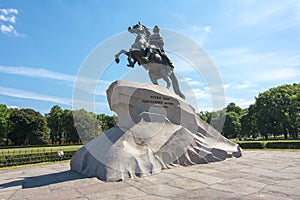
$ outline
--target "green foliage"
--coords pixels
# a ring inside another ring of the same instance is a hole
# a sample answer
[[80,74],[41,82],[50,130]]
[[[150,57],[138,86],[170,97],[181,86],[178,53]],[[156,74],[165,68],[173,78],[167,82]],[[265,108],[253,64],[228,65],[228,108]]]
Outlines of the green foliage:
[[94,113],[88,112],[83,109],[79,110],[73,111],[74,124],[81,139],[83,143],[85,143],[91,140],[97,136],[101,133],[100,131],[99,120],[98,122],[97,117]]
[[50,113],[46,114],[47,119],[51,137],[52,144],[56,144],[57,142],[60,144],[64,143],[67,144],[74,143],[74,144],[83,142],[80,140],[84,140],[86,142],[90,140],[96,136],[100,134],[99,123],[97,120],[97,116],[93,113],[88,112],[83,109],[79,110],[72,111],[67,109],[65,110],[61,109],[58,105],[54,105],[51,110]]
[[37,153],[32,154],[12,155],[0,156],[0,167],[16,166],[19,165],[30,164],[44,162],[49,162],[65,160],[71,159],[71,157],[77,152],[75,151],[65,151],[64,154],[65,155],[61,158],[57,156],[57,152]]
[[275,136],[279,135],[284,134],[287,139],[289,133],[292,137],[297,138],[300,131],[300,84],[294,84],[292,85],[285,85],[273,88],[270,89],[260,94],[256,99],[255,107],[257,126],[260,133],[262,135],[267,139],[270,133]]
[[222,132],[223,135],[228,138],[236,138],[239,133],[240,135],[241,126],[240,121],[240,117],[238,113],[232,111],[225,113],[225,121],[224,126]]
[[50,135],[52,143],[53,144],[57,143],[55,142],[58,141],[60,145],[63,142],[61,141],[63,137],[62,135],[63,131],[62,119],[63,111],[58,105],[56,105],[51,108],[50,113],[46,114],[46,115],[48,126],[50,129]]
[[220,132],[221,132],[224,124],[226,112],[224,108],[223,110],[212,112],[208,115],[208,123],[210,123],[210,125],[214,127],[214,128]]
[[219,111],[211,112],[200,112],[198,115],[201,119],[205,121],[215,128],[217,130],[221,132],[225,137],[229,138],[233,138],[240,134],[241,130],[240,117],[242,110],[238,105],[237,107],[234,103],[230,103],[226,108]]
[[254,140],[256,141],[239,141],[235,142],[240,145],[239,146],[245,149],[261,149],[265,148],[270,149],[300,149],[300,143],[299,141],[291,140],[293,141],[287,140],[281,140],[283,141],[273,140],[258,141]]
[[267,142],[266,144],[266,148],[282,149],[300,149],[300,142]]
[[229,103],[226,108],[226,111],[227,113],[232,112],[236,113],[237,115],[241,115],[242,113],[242,108],[241,108],[234,103]]
[[10,115],[12,111],[12,109],[9,109],[5,106],[7,105],[0,104],[0,145],[2,145],[7,144],[8,140],[9,139],[7,139],[10,128],[9,119]]
[[240,147],[246,149],[261,149],[265,148],[265,146],[264,142],[244,142],[240,143],[242,142],[237,142],[237,145],[238,143]]
[[240,120],[241,124],[241,135],[249,137],[252,136],[250,135],[255,136],[259,134],[256,120],[255,105],[250,105],[249,108],[244,110],[244,114],[242,115]]
[[14,155],[19,154],[17,155],[24,154],[31,154],[44,152],[43,153],[49,152],[64,151],[74,151],[79,149],[83,145],[38,145],[40,146],[34,145],[34,146],[18,147],[14,147],[10,146],[6,147],[1,147],[0,150],[0,156],[3,155],[10,155],[10,154]]
[[66,144],[75,143],[81,143],[79,136],[74,123],[73,112],[74,111],[68,110],[64,110],[61,117],[62,122],[61,122],[63,133],[64,139],[65,137],[65,142]]
[[[266,140],[272,134],[275,138],[283,134],[287,138],[290,136],[297,139],[300,131],[300,84],[293,84],[291,85],[285,85],[272,88],[260,94],[256,99],[255,104],[248,106],[250,107],[244,110],[237,106],[233,103],[229,103],[225,109],[219,111],[208,113],[210,112],[200,112],[199,117],[209,123],[215,128],[220,131],[221,129],[223,135],[229,138],[246,136],[247,137],[253,136],[251,137],[264,136]],[[225,117],[224,127],[220,126],[220,125]]]
[[198,115],[200,118],[201,119],[206,122],[208,122],[208,118],[209,112],[205,111],[207,112],[200,111],[200,113],[198,113]]
[[11,122],[12,126],[11,131],[8,136],[11,141],[12,141],[14,145],[39,144],[46,144],[48,139],[47,125],[45,117],[40,114],[40,113],[35,111],[31,109],[23,109],[17,110],[16,108],[11,114],[9,118],[10,123]]
[[100,124],[102,131],[105,131],[115,126],[116,124],[116,117],[114,116],[109,116],[104,114],[100,114],[96,116],[98,117],[97,118],[100,122]]
[[[50,112],[43,116],[31,109],[9,109],[4,105],[0,104],[0,145],[9,145],[8,141],[13,145],[32,145],[43,144],[50,141],[53,144],[75,144],[82,143],[81,139],[87,142],[101,133],[100,129],[106,130],[116,125],[116,116],[110,116],[102,114],[98,115],[88,112],[83,109],[74,111],[66,109],[64,111],[60,106],[56,105],[51,108]],[[80,132],[80,138],[78,132]]]

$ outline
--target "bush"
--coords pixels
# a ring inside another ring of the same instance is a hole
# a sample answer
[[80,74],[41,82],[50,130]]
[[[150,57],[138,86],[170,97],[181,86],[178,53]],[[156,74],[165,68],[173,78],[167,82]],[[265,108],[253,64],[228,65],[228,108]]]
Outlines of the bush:
[[266,144],[266,148],[282,149],[300,149],[300,142],[269,142]]
[[261,149],[265,148],[265,146],[263,142],[238,142],[237,145],[238,143],[240,147],[246,149]]
[[0,167],[16,166],[19,165],[30,164],[44,162],[51,162],[55,161],[66,160],[71,159],[71,158],[75,153],[77,151],[65,151],[63,157],[58,157],[57,152],[41,153],[17,155],[13,155],[1,156],[0,159]]
[[237,142],[241,148],[248,149],[265,149],[263,148],[272,149],[300,149],[300,142],[296,141],[283,141],[279,142],[267,141],[259,141],[257,142]]

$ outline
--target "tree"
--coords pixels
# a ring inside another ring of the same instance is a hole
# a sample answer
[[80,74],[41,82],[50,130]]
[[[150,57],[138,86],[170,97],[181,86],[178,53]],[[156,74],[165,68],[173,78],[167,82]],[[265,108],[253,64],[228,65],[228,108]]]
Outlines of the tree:
[[257,118],[257,125],[260,133],[267,139],[269,134],[273,134],[274,137],[283,133],[286,139],[289,133],[293,138],[298,138],[299,130],[299,114],[300,84],[294,84],[292,85],[285,85],[277,87],[272,88],[262,93],[256,98],[255,107]]
[[11,141],[12,141],[14,145],[24,145],[31,144],[29,145],[42,144],[46,144],[48,140],[47,124],[46,121],[45,117],[40,114],[40,113],[35,111],[31,109],[23,109],[17,110],[17,109],[12,112],[12,113],[9,118],[10,122],[12,123],[12,127],[11,131],[8,136]]
[[116,118],[115,116],[111,116],[103,114],[99,114],[98,116],[97,114],[97,119],[99,120],[102,131],[105,131],[115,126],[116,124]]
[[225,114],[225,121],[224,126],[222,132],[223,135],[228,138],[236,138],[240,133],[241,129],[240,118],[239,114],[238,114],[235,112],[230,111]]
[[289,128],[292,130],[290,131],[295,133],[294,135],[295,139],[296,137],[297,139],[300,132],[300,87],[296,87],[296,89],[295,93],[291,95],[291,100],[292,102],[290,106],[290,119],[291,127]]
[[234,112],[238,114],[239,115],[243,114],[242,113],[242,108],[238,106],[237,107],[235,103],[229,103],[226,108],[226,112],[229,113],[230,112]]
[[258,136],[258,130],[257,126],[255,109],[255,105],[253,104],[254,105],[250,105],[248,109],[245,109],[244,114],[242,115],[240,120],[241,124],[241,134],[244,136],[250,137],[252,135],[254,138],[257,134]]
[[81,143],[80,139],[75,126],[73,116],[73,111],[69,110],[64,110],[62,116],[62,124],[64,135],[65,142],[69,144],[70,142],[75,143]]
[[220,132],[222,131],[224,124],[225,120],[226,110],[224,109],[221,110],[212,112],[206,116],[208,116],[207,122],[213,127]]
[[241,134],[241,127],[240,118],[243,113],[243,109],[238,106],[237,107],[235,103],[230,103],[223,109],[218,111],[210,112],[201,112],[197,114],[200,118],[208,123],[217,130],[221,132],[225,137],[229,137],[231,138]]
[[77,110],[73,111],[74,124],[82,142],[85,143],[91,140],[100,134],[100,125],[95,114],[88,112],[83,109],[79,110]]
[[54,144],[58,141],[60,145],[62,142],[61,140],[63,137],[62,119],[63,111],[60,106],[56,105],[51,108],[50,113],[46,114],[46,115],[48,126],[50,130],[50,135],[52,143],[53,144]]
[[8,145],[8,135],[10,128],[9,118],[13,110],[6,107],[6,105],[2,104],[0,104],[0,145]]
[[200,113],[198,113],[198,115],[200,118],[201,119],[206,122],[209,123],[209,121],[211,117],[210,114],[211,116],[210,112],[206,111],[207,112],[200,111]]

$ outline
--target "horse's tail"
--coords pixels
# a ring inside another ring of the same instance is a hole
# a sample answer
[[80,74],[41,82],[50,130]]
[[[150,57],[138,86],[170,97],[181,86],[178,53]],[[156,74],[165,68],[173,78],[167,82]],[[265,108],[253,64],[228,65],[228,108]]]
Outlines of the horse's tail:
[[175,93],[181,97],[181,98],[185,99],[185,96],[180,90],[177,78],[176,77],[174,72],[172,72],[170,76],[171,82],[172,80],[172,85]]

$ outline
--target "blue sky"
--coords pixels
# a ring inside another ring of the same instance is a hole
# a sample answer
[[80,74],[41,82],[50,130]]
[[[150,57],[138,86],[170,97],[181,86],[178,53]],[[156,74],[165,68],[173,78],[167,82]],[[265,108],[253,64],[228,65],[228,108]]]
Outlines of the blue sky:
[[[150,1],[121,1],[73,0],[13,1],[0,1],[0,103],[11,107],[32,108],[46,114],[56,104],[64,108],[71,108],[74,80],[82,64],[89,54],[100,44],[116,34],[126,31],[128,27],[140,21],[148,27],[158,25],[162,28],[169,29],[184,34],[201,46],[212,60],[221,77],[225,91],[226,103],[234,102],[244,108],[254,102],[254,97],[269,88],[284,84],[299,83],[300,73],[300,2],[296,0],[278,1],[274,0],[252,1],[229,0],[225,1]],[[174,55],[170,55],[174,63],[176,72],[181,82],[188,83],[192,88],[198,104],[197,110],[211,110],[211,98],[209,89],[203,78],[192,71],[192,67]],[[103,76],[95,93],[95,97],[98,106],[95,112],[100,113],[110,113],[107,104],[104,92],[110,83],[121,78],[125,79],[130,69],[124,66],[125,62],[118,65],[111,63]],[[142,74],[143,69],[138,67],[134,70],[140,70]]]

